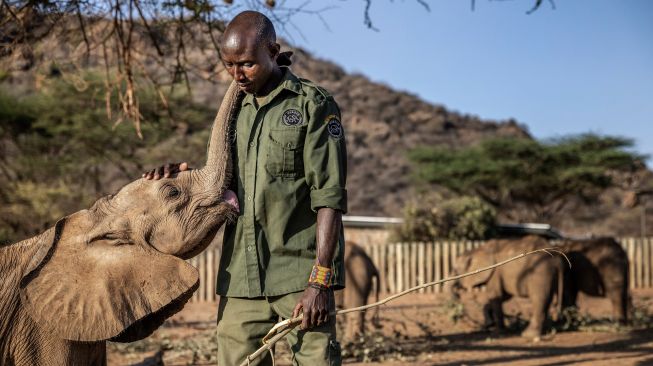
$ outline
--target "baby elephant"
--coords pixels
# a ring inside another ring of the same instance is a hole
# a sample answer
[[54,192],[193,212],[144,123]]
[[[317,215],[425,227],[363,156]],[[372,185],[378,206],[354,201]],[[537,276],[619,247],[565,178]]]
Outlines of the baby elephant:
[[[345,270],[346,276],[345,289],[337,295],[337,303],[339,308],[351,308],[366,305],[369,296],[373,288],[373,281],[375,278],[376,286],[375,291],[376,301],[379,301],[379,272],[370,257],[368,256],[363,248],[354,243],[347,242],[345,248]],[[357,336],[364,334],[365,330],[365,312],[354,312],[356,313],[346,314],[345,331],[345,338],[350,340]]]
[[[486,285],[487,302],[483,308],[486,326],[495,325],[500,329],[504,329],[504,317],[502,307],[502,303],[514,296],[528,298],[532,306],[532,314],[528,327],[523,331],[522,336],[532,338],[538,337],[542,334],[545,320],[554,295],[561,299],[563,287],[563,260],[560,256],[543,253],[536,253],[519,260],[511,262],[495,269],[460,279],[453,286],[454,291]],[[454,269],[455,274],[462,274],[486,267],[517,255],[531,251],[548,247],[548,243],[545,239],[535,236],[529,236],[524,238],[511,240],[492,240],[479,247],[464,253],[457,258]]]
[[229,121],[237,109],[239,95],[236,85],[232,84],[223,102],[213,127],[206,166],[200,169],[181,172],[176,177],[157,180],[140,179],[125,186],[117,194],[99,199],[90,209],[76,212],[60,220],[42,235],[0,248],[0,365],[106,365],[106,341],[131,342],[148,336],[168,317],[180,310],[199,285],[198,271],[184,261],[202,251],[210,242],[221,225],[236,215],[235,202],[223,199],[228,182],[229,151],[228,136]]
[[568,271],[563,302],[563,307],[575,306],[578,293],[581,292],[590,296],[605,297],[611,301],[612,307],[613,320],[623,323],[627,323],[627,308],[629,300],[628,290],[629,266],[627,254],[619,243],[612,238],[606,237],[581,240],[569,240],[562,243],[559,248],[568,255],[572,266]]

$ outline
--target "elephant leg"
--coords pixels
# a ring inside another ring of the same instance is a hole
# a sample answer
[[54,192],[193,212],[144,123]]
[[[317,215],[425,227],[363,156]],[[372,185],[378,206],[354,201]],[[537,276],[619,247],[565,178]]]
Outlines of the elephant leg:
[[626,324],[627,320],[627,315],[628,299],[627,290],[620,288],[612,288],[610,289],[606,289],[606,296],[610,299],[612,306],[612,319],[620,324]]
[[548,310],[553,298],[553,289],[554,287],[552,283],[544,286],[536,281],[529,281],[533,284],[529,286],[529,297],[531,301],[532,311],[532,315],[530,319],[528,327],[522,332],[521,336],[528,338],[536,338],[543,334],[544,326],[548,314]]
[[500,330],[504,330],[505,328],[504,317],[504,313],[502,307],[502,300],[496,300],[493,304],[493,309],[494,319],[498,329]]
[[484,318],[483,329],[487,330],[496,325],[493,312],[491,308],[490,303],[486,303],[483,307],[483,314]]
[[357,317],[356,332],[358,337],[365,334],[365,318],[366,312],[358,312]]
[[504,316],[502,308],[502,302],[503,302],[501,298],[492,298],[485,304],[483,308],[484,320],[484,329],[488,329],[494,327],[498,330],[505,330],[504,320]]
[[352,341],[358,337],[364,334],[364,326],[365,312],[356,312],[354,313],[350,313],[345,315],[346,322],[345,327],[345,339]]
[[564,298],[563,300],[562,307],[563,309],[571,307],[576,307],[577,305],[578,290],[575,286],[569,285],[564,290],[563,294]]

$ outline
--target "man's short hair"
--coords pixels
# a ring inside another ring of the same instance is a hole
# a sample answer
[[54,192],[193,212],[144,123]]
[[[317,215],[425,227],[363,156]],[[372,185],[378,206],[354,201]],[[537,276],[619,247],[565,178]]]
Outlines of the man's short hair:
[[235,27],[239,29],[243,29],[240,27],[245,27],[245,29],[255,29],[257,43],[263,44],[271,48],[276,42],[276,32],[273,24],[270,19],[260,12],[254,11],[243,11],[234,17],[227,27],[225,34]]

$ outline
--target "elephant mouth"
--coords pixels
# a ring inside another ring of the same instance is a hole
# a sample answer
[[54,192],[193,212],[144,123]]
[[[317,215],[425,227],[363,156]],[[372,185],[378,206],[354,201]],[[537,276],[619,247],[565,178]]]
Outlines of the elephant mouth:
[[236,213],[240,213],[240,208],[237,196],[232,190],[226,190],[223,195],[223,202],[224,202],[230,205],[235,209]]

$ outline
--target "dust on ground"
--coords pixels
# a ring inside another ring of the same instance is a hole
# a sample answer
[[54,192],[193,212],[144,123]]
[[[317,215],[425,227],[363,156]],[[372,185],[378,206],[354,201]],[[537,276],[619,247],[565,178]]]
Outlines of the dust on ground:
[[[540,340],[520,338],[519,333],[528,317],[528,301],[520,299],[509,300],[504,306],[507,316],[508,330],[503,333],[481,330],[482,316],[481,306],[483,293],[465,294],[459,303],[452,303],[446,294],[415,294],[406,296],[382,307],[379,313],[380,328],[375,328],[368,321],[370,331],[366,337],[342,343],[344,363],[351,366],[370,365],[394,366],[417,365],[546,365],[550,366],[573,365],[653,365],[653,289],[632,290],[634,325],[618,327],[607,321],[611,310],[610,302],[606,299],[579,297],[579,312],[560,321]],[[108,364],[112,366],[135,365],[143,366],[214,365],[217,350],[215,332],[217,303],[190,303],[151,336],[141,341],[126,344],[110,343],[108,347]],[[291,365],[288,348],[284,341],[275,350],[277,366]]]

